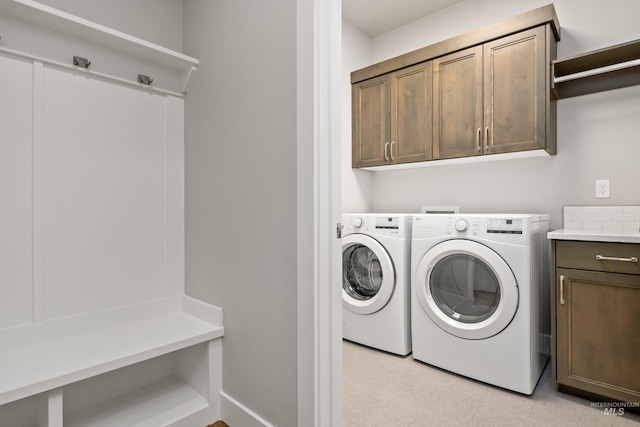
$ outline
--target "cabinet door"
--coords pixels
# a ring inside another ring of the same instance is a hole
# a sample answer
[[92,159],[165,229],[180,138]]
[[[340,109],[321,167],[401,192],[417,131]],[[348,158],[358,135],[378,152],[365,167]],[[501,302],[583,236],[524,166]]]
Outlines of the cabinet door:
[[556,269],[557,382],[561,384],[618,400],[636,403],[640,398],[640,335],[637,330],[640,323],[640,276],[636,275],[565,269]]
[[433,159],[440,159],[473,156],[482,154],[481,138],[482,117],[482,72],[482,46],[478,46],[449,55],[435,59],[433,66],[434,111],[433,124],[434,131],[433,150]]
[[352,143],[352,167],[356,168],[383,165],[390,161],[389,149],[390,141],[390,87],[389,74],[357,83],[352,86],[352,126],[353,130]]
[[392,163],[404,163],[429,160],[432,158],[432,63],[429,61],[395,72],[391,74],[391,136],[390,155]]
[[486,153],[502,153],[545,148],[545,130],[546,80],[545,75],[548,71],[548,63],[545,59],[545,27],[538,27],[533,29],[493,41],[484,45],[484,97],[485,101],[484,114],[484,137]]

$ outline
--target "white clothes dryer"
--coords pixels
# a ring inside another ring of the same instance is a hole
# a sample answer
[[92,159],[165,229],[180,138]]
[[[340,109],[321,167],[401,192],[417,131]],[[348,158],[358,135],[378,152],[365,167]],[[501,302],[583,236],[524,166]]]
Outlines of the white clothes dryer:
[[342,272],[343,338],[364,345],[396,354],[405,356],[411,352],[410,311],[410,273],[411,215],[391,214],[343,214],[342,219],[343,226],[342,245]]
[[499,214],[458,214],[454,215],[416,215],[413,220],[412,257],[412,294],[411,298],[413,357],[417,360],[487,383],[528,395],[532,394],[548,358],[550,324],[549,301],[550,271],[550,253],[546,237],[549,217],[545,215]]

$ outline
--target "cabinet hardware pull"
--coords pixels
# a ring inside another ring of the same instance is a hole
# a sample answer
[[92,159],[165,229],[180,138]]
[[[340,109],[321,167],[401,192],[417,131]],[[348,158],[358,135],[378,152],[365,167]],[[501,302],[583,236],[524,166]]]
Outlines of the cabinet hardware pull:
[[[490,148],[489,143],[489,127],[486,127],[485,130],[485,150],[487,150],[487,152]],[[494,144],[491,144],[491,148],[493,145]]]
[[564,283],[565,277],[564,275],[560,275],[560,304],[563,305],[565,304],[564,293]]
[[384,156],[386,161],[389,161],[390,159],[388,155],[389,142],[385,142],[384,152]]
[[627,258],[621,257],[612,257],[599,255],[595,255],[597,260],[610,261],[614,261],[627,262],[638,263],[638,258],[636,257],[631,257]]
[[[393,147],[395,143],[395,141],[391,141],[390,146],[390,156],[392,161],[396,159],[395,158],[393,154]],[[396,157],[397,155],[397,146],[396,148]]]
[[482,148],[481,143],[482,135],[482,131],[480,127],[479,129],[478,127],[476,136],[477,142],[476,140],[477,145],[476,149],[477,151],[481,151]]

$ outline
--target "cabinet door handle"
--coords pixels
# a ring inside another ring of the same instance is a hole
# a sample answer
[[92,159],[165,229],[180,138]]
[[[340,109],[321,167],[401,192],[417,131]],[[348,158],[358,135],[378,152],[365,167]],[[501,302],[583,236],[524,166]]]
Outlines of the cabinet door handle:
[[476,149],[477,151],[481,151],[482,149],[481,141],[482,137],[482,132],[481,128],[479,128],[477,129],[476,140]]
[[[489,143],[489,127],[486,127],[485,130],[485,150],[487,150],[487,152],[490,148]],[[493,146],[493,144],[490,145]]]
[[386,161],[389,161],[390,159],[388,154],[389,142],[385,142],[384,152],[384,156]]
[[[393,149],[395,142],[396,141],[391,141],[390,146],[390,156],[392,161],[396,159],[395,158],[393,154]],[[397,155],[397,146],[396,148],[396,157]]]
[[564,283],[565,277],[564,275],[560,275],[560,304],[563,305],[565,304],[564,293]]
[[636,257],[627,257],[629,258],[621,257],[612,257],[599,255],[595,255],[597,260],[609,261],[630,262],[634,263],[638,263],[638,258]]

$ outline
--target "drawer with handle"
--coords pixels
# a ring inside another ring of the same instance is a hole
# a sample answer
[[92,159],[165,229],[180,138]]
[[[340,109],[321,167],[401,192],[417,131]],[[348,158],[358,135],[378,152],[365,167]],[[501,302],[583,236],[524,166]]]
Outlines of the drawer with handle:
[[556,243],[556,267],[632,274],[640,274],[640,244],[616,243],[573,241],[566,241],[558,240]]

